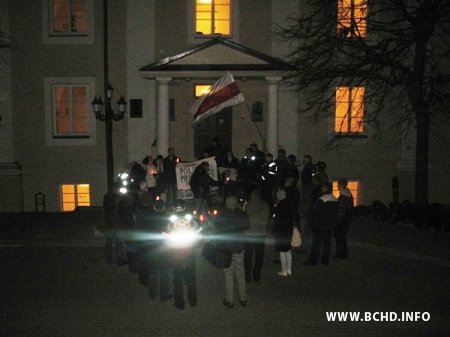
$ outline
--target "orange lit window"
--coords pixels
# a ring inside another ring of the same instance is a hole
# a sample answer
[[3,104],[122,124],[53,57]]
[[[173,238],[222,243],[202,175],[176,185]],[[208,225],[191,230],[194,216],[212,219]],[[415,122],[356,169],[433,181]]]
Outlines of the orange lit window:
[[337,87],[336,90],[335,124],[335,133],[359,134],[364,132],[364,99],[365,87]]
[[208,93],[210,91],[211,87],[211,85],[196,85],[195,88],[195,97],[199,97],[203,95]]
[[[348,180],[348,184],[347,186],[353,196],[354,206],[358,206],[359,196],[359,181],[355,180]],[[337,198],[339,197],[338,180],[334,180],[333,183],[333,195]]]
[[87,135],[89,131],[88,106],[87,101],[87,87],[79,85],[55,85],[53,90],[54,104],[54,136],[80,136]]
[[64,212],[69,211],[73,211],[78,206],[90,206],[90,188],[89,184],[62,184],[61,187],[61,191],[62,209]]
[[196,0],[196,8],[195,12],[196,18],[196,26],[195,30],[197,35],[213,35],[217,34],[224,35],[230,35],[231,0]]
[[339,34],[346,37],[356,36],[359,37],[366,37],[367,33],[367,0],[338,0],[337,19],[337,29]]
[[52,3],[52,34],[73,34],[86,33],[87,29],[86,22],[86,5],[85,0],[53,0]]

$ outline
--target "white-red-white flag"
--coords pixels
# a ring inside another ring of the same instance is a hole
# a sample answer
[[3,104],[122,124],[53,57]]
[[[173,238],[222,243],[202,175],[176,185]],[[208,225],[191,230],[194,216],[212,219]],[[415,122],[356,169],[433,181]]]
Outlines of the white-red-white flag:
[[193,125],[227,107],[236,105],[245,101],[244,97],[230,72],[228,70],[225,75],[212,85],[211,89],[206,93],[195,100],[189,111],[194,115]]

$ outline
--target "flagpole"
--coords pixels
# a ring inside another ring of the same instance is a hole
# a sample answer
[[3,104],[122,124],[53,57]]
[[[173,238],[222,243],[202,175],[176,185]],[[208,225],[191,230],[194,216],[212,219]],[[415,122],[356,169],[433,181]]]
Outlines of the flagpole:
[[[263,149],[265,153],[268,153],[266,146],[266,141],[264,137],[263,137],[261,132],[258,126],[256,121],[253,121],[254,124],[262,141],[263,141]],[[251,114],[252,114],[249,106],[247,101],[245,101],[245,106],[246,106],[249,113],[250,120],[252,118]]]

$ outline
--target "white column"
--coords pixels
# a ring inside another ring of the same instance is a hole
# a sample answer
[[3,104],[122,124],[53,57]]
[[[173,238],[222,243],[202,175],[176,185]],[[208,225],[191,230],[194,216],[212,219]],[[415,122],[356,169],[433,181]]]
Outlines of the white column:
[[158,88],[158,104],[157,127],[157,154],[162,154],[160,155],[166,156],[169,145],[169,83],[172,78],[168,77],[166,78],[157,78]]
[[278,148],[278,82],[283,78],[279,77],[266,77],[268,85],[268,99],[267,103],[266,138],[266,145],[267,151],[271,153],[276,157]]

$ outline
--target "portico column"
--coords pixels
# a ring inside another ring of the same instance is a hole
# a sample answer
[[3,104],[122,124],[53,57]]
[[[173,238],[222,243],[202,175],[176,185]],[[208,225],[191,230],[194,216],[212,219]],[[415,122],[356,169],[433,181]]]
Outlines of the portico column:
[[283,77],[266,77],[268,85],[267,117],[266,126],[266,145],[267,151],[271,153],[276,157],[278,148],[278,83]]
[[157,138],[157,154],[160,154],[166,157],[169,146],[169,83],[172,78],[168,77],[166,78],[157,78],[156,80],[158,84],[158,101],[157,128],[156,132]]

